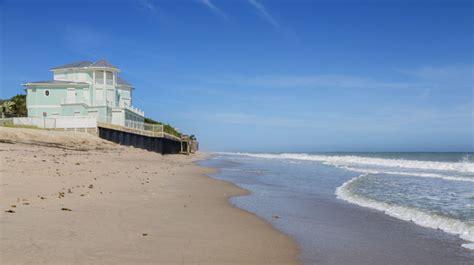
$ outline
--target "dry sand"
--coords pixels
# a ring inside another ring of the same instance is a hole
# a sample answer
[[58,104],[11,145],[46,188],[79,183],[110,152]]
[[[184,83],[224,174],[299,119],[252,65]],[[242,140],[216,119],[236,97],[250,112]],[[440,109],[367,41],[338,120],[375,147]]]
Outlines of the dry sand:
[[41,263],[46,264],[298,264],[297,248],[294,242],[254,215],[231,206],[228,202],[229,196],[242,195],[247,192],[231,184],[206,177],[212,170],[196,166],[193,162],[204,157],[203,153],[191,156],[175,155],[165,156],[143,150],[115,145],[85,133],[59,132],[29,129],[0,128],[1,181],[0,186],[0,264]]

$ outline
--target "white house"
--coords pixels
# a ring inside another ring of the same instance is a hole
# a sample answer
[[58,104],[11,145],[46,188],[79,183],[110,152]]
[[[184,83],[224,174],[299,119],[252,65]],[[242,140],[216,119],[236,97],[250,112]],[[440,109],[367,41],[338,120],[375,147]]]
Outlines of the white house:
[[27,93],[27,108],[29,117],[91,116],[96,117],[98,122],[108,123],[125,126],[125,120],[143,122],[144,118],[144,112],[132,106],[132,96],[134,88],[131,84],[119,77],[120,69],[114,66],[104,59],[95,62],[85,61],[67,64],[50,69],[53,74],[53,80],[43,81],[27,82],[25,85]]

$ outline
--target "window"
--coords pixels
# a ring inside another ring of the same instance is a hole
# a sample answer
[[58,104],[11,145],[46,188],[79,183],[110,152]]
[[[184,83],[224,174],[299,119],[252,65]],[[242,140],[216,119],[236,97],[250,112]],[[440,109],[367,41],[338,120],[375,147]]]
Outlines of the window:
[[96,71],[95,74],[95,84],[104,84],[104,71]]
[[50,91],[49,90],[45,90],[44,93],[45,96],[49,96],[50,95]]
[[106,84],[109,85],[113,85],[113,73],[111,72],[106,72]]

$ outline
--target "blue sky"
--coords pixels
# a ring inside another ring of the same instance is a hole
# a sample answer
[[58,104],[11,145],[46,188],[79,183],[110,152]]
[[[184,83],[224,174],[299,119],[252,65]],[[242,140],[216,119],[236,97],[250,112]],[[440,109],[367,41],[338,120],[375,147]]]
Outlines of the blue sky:
[[10,1],[0,0],[1,43],[0,97],[5,98],[24,91],[20,84],[26,81],[51,79],[49,68],[71,62],[105,58],[122,69],[122,76],[135,86],[134,105],[144,110],[147,116],[173,124],[183,132],[196,134],[204,150],[225,151],[474,151],[473,84],[474,67],[473,56],[473,1],[401,1],[217,0],[69,1]]

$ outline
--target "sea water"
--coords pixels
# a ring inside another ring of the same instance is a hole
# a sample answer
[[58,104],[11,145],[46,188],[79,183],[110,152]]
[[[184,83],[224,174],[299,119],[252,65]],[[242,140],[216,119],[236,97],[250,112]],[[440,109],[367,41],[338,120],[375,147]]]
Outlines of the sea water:
[[221,172],[213,177],[230,181],[250,191],[253,195],[233,198],[231,202],[242,208],[255,213],[271,222],[274,218],[278,218],[279,209],[285,209],[285,214],[292,217],[283,219],[271,223],[306,244],[311,246],[311,229],[298,229],[299,221],[315,219],[317,213],[311,212],[311,203],[327,200],[337,200],[381,211],[387,215],[425,227],[438,229],[461,238],[463,248],[474,249],[474,153],[280,153],[215,153],[212,159],[205,164],[219,167]]

